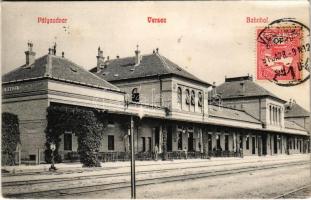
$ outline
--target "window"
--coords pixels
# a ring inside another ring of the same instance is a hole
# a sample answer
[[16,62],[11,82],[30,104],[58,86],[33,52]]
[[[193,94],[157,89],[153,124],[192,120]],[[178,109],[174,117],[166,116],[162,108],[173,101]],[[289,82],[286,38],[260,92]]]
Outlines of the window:
[[177,103],[182,104],[182,91],[181,87],[178,87],[177,92]]
[[187,105],[191,104],[190,103],[190,93],[189,89],[184,90],[186,91],[186,99],[185,100]]
[[135,102],[139,102],[140,99],[138,98],[140,98],[139,95],[137,87],[136,89],[135,87],[132,91],[132,101]]
[[112,135],[108,135],[108,150],[114,150],[114,136]]
[[198,94],[198,106],[201,107],[202,107],[203,103],[203,99],[202,94],[200,91]]
[[246,139],[246,149],[249,150],[249,136],[247,136]]
[[195,105],[195,92],[193,89],[191,92],[191,105]]
[[65,132],[64,137],[64,150],[72,151],[72,134],[66,134]]
[[269,108],[269,112],[270,120],[270,124],[272,124],[272,108],[270,104]]
[[229,135],[225,135],[225,151],[229,151]]

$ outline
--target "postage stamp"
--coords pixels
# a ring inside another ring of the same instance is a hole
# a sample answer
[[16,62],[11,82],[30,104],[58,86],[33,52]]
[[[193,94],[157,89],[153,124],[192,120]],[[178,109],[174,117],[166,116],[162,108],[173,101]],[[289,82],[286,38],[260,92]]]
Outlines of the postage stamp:
[[257,80],[268,80],[282,86],[291,86],[300,84],[306,81],[309,77],[310,66],[309,65],[309,59],[310,45],[309,40],[310,32],[308,27],[293,19],[286,18],[272,21],[266,28],[259,28],[256,30],[257,38]]

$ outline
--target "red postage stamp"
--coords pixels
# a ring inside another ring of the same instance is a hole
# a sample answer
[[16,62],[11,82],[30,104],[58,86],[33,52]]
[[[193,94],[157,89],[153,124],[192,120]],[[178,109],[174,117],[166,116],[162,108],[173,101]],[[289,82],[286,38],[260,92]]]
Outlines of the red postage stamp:
[[305,35],[308,35],[308,29],[304,29],[303,25],[298,22],[290,21],[290,24],[284,22],[286,20],[280,20],[270,24],[267,28],[256,29],[257,39],[257,80],[269,80],[283,86],[295,85],[301,83],[305,79],[304,72],[309,70],[308,61],[308,56],[310,49],[310,44],[305,40]]

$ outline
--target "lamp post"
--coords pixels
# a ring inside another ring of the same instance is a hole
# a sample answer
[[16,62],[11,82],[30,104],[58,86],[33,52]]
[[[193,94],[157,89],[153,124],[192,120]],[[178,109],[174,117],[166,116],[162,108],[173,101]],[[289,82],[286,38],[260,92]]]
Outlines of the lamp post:
[[[131,139],[131,197],[132,199],[136,199],[136,182],[135,165],[135,160],[134,137],[134,124],[133,115],[131,115],[130,129]],[[143,119],[144,113],[142,106],[140,106],[138,115],[141,121],[142,117]]]
[[136,186],[135,169],[135,159],[134,142],[134,124],[133,117],[131,114],[130,135],[131,133],[131,198],[134,199],[136,198]]
[[51,154],[51,165],[49,169],[49,171],[55,170],[54,171],[58,169],[54,166],[54,161],[55,163],[54,158],[54,151],[56,150],[56,146],[53,142],[50,144]]

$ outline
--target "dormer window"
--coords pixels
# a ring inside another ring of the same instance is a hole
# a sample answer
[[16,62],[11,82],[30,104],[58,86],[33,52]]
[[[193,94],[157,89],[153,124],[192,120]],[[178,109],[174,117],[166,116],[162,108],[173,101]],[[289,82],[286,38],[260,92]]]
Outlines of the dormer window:
[[189,89],[187,89],[185,90],[186,94],[186,98],[185,101],[188,106],[190,103],[190,93]]
[[139,93],[137,88],[134,88],[132,91],[132,101],[135,102],[139,102]]
[[195,105],[195,92],[193,89],[191,92],[191,105]]

